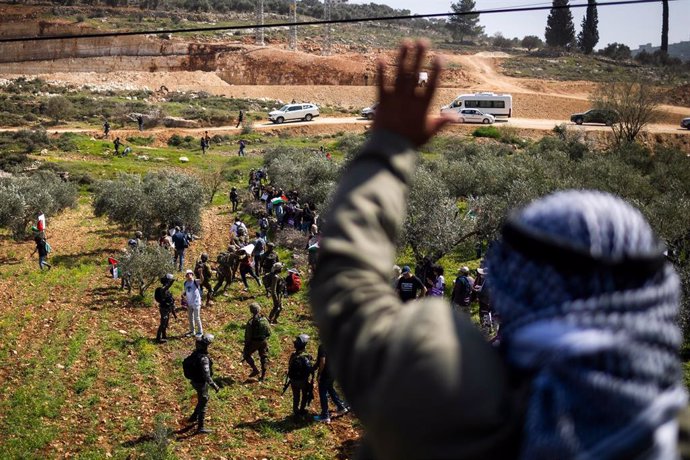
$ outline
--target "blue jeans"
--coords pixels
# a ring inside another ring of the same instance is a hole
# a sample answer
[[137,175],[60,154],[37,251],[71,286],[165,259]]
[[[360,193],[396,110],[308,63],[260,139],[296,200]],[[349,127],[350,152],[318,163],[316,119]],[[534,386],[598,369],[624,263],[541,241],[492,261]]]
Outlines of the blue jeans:
[[42,271],[44,267],[45,266],[50,267],[46,260],[47,256],[39,256],[39,266]]
[[179,257],[179,262],[178,271],[182,271],[183,270],[184,262],[184,256],[185,248],[181,248],[183,249],[175,249],[174,264],[175,262],[176,264]]
[[332,399],[335,404],[338,411],[342,411],[345,407],[345,404],[339,397],[333,386],[334,384],[333,380],[319,380],[318,385],[319,396],[321,408],[321,417],[329,417],[328,400],[328,395]]

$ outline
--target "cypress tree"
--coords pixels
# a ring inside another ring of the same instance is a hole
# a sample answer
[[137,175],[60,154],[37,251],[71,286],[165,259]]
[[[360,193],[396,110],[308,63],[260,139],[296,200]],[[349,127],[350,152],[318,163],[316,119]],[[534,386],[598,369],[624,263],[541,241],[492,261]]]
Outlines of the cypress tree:
[[578,37],[578,47],[586,54],[591,54],[599,39],[598,26],[598,15],[596,5],[596,0],[588,0],[588,5],[585,16],[582,22],[582,29]]
[[575,30],[568,0],[554,0],[552,8],[547,20],[547,24],[545,32],[545,36],[547,45],[553,47],[566,47],[575,42]]

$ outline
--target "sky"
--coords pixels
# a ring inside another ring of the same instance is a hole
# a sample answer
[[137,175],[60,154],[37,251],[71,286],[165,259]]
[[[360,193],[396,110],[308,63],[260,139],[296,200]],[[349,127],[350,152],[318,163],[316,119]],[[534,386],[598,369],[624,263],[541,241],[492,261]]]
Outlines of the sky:
[[[607,44],[615,42],[627,44],[632,49],[637,49],[639,45],[650,43],[654,46],[660,46],[662,8],[660,2],[648,4],[598,7],[600,41],[596,48],[603,47]],[[480,24],[484,26],[488,36],[499,32],[508,38],[536,35],[543,39],[548,11],[543,11],[480,15]],[[690,40],[690,0],[676,0],[670,2],[669,43]],[[349,3],[376,3],[385,4],[398,9],[407,9],[417,14],[432,13],[440,13],[450,11],[451,0],[349,0]],[[510,7],[551,5],[551,1],[539,0],[476,0],[476,10]],[[576,32],[579,32],[585,8],[572,8]],[[586,4],[587,0],[571,0],[570,4]],[[607,0],[598,0],[603,3]]]

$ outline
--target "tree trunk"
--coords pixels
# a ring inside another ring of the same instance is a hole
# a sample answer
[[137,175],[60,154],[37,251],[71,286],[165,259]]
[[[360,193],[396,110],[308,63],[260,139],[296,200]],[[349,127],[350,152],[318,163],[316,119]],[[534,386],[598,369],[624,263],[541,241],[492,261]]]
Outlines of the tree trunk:
[[662,15],[662,26],[661,47],[661,51],[666,54],[668,53],[668,44],[669,22],[669,4],[668,0],[662,0],[662,7],[663,8]]

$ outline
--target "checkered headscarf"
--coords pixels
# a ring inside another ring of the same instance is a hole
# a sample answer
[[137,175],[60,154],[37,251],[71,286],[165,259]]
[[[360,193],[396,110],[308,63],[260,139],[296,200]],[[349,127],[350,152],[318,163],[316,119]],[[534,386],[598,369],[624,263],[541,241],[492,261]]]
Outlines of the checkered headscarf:
[[503,229],[503,236],[487,256],[492,286],[492,303],[501,316],[502,346],[510,365],[533,376],[524,432],[522,459],[674,458],[676,454],[677,414],[687,403],[677,351],[683,339],[676,323],[680,292],[679,277],[663,257],[663,249],[642,214],[624,201],[609,194],[587,191],[567,191],[550,195],[531,204],[509,219]]

